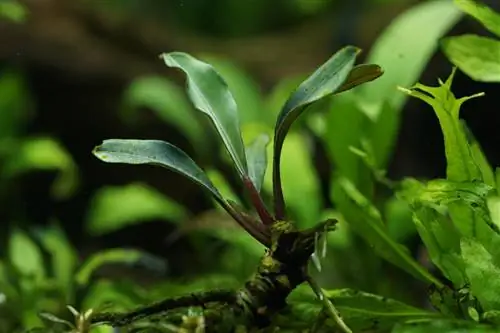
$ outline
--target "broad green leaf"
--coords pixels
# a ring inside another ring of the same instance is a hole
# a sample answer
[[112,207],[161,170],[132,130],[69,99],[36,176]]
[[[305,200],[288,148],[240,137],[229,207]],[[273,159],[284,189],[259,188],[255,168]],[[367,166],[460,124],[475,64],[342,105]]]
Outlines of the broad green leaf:
[[258,192],[260,192],[264,178],[267,166],[267,147],[269,143],[270,139],[267,134],[262,134],[255,139],[251,144],[246,147],[248,171],[248,174],[252,182],[256,188]]
[[[311,227],[318,222],[318,218],[322,207],[321,196],[321,185],[315,170],[312,157],[310,144],[308,141],[308,137],[298,132],[292,132],[287,135],[287,139],[283,146],[281,159],[284,163],[281,167],[283,192],[287,200],[287,205],[290,211],[290,217],[294,219],[300,228],[304,228]],[[267,192],[272,193],[273,185],[272,173],[266,173],[263,186]],[[272,145],[268,145],[268,156],[272,156]],[[269,157],[268,162],[268,168],[272,167],[273,160]]]
[[335,53],[332,57],[303,82],[299,86],[286,102],[282,108],[276,122],[274,137],[273,160],[273,191],[277,218],[282,218],[284,213],[284,201],[281,180],[281,172],[280,167],[281,157],[281,153],[286,136],[292,124],[306,108],[316,102],[341,90],[342,86],[346,81],[354,65],[355,60],[360,51],[357,47],[348,46]]
[[473,134],[467,126],[466,121],[462,121],[467,140],[470,147],[472,156],[474,160],[481,172],[484,183],[492,187],[496,188],[495,177],[493,169],[489,163],[479,143],[476,139]]
[[8,244],[9,256],[10,263],[17,269],[21,275],[34,277],[39,280],[43,279],[46,275],[46,274],[41,251],[34,241],[24,232],[19,229],[15,229],[11,232]]
[[166,142],[157,140],[111,139],[109,140],[104,140],[102,144],[93,150],[93,154],[102,161],[110,163],[139,164],[148,164],[161,166],[178,173],[188,178],[195,183],[209,191],[217,201],[220,204],[227,210],[227,203],[203,171],[188,155],[178,148]]
[[454,0],[455,4],[463,11],[477,20],[487,29],[493,33],[500,37],[500,14],[494,11],[483,3],[479,1],[475,0]]
[[419,206],[423,205],[439,211],[443,214],[449,213],[453,224],[461,236],[474,238],[481,242],[488,250],[498,249],[500,242],[499,230],[492,220],[488,209],[487,200],[488,195],[493,191],[493,188],[481,182],[455,182],[439,179],[428,181],[424,187],[414,188],[410,204]]
[[247,175],[247,167],[244,147],[240,131],[237,106],[236,102],[223,78],[216,72],[212,66],[201,61],[185,53],[177,52],[171,52],[161,56],[167,66],[181,69],[187,76],[187,90],[190,98],[196,108],[207,115],[212,120],[228,151],[235,165],[237,170],[241,176]]
[[53,170],[58,172],[58,176],[54,182],[52,189],[52,194],[59,199],[65,199],[72,195],[76,189],[79,181],[77,167],[69,154],[62,145],[53,139],[46,137],[35,137],[24,139],[17,147],[12,157],[6,161],[3,171],[5,177],[10,177],[35,170]]
[[474,80],[482,82],[500,82],[500,40],[495,40],[491,38],[468,34],[459,36],[446,38],[441,41],[443,51],[452,63]]
[[[326,297],[331,300],[348,326],[355,332],[387,332],[397,323],[412,320],[431,318],[437,319],[441,316],[437,313],[414,307],[386,297],[349,289],[325,290]],[[305,291],[302,287],[291,294],[290,299],[291,314],[287,316],[287,320],[293,320],[292,324],[304,325],[304,328],[310,328],[314,322],[318,321],[318,315],[322,308],[322,303],[310,292]],[[334,322],[329,318],[325,323],[326,328],[337,330]]]
[[142,251],[130,249],[118,248],[116,249],[108,249],[93,254],[88,258],[84,262],[76,273],[75,278],[76,282],[81,285],[86,285],[89,283],[92,276],[98,269],[105,265],[112,264],[126,264],[130,265],[142,262],[156,269],[163,270],[165,269],[165,263],[160,259]]
[[391,332],[394,333],[492,333],[497,332],[497,329],[484,325],[479,324],[472,321],[468,321],[456,319],[442,319],[438,320],[435,319],[431,320],[415,320],[409,323],[396,325]]
[[347,202],[340,203],[346,208],[343,213],[350,227],[370,244],[378,254],[388,261],[399,267],[419,279],[427,283],[432,283],[438,285],[442,284],[414,260],[407,249],[400,244],[391,239],[388,233],[384,222],[380,213],[372,203],[357,190],[353,183],[346,178],[341,178],[336,181],[338,185],[333,187],[332,194],[332,198],[335,202],[338,197],[337,193],[346,197]]
[[401,88],[401,90],[409,95],[422,100],[432,107],[438,118],[444,137],[444,142],[447,164],[447,179],[451,181],[466,181],[483,180],[481,172],[474,159],[459,117],[460,107],[466,101],[475,97],[482,96],[482,94],[478,94],[458,99],[454,96],[451,90],[451,86],[455,72],[455,68],[449,77],[445,82],[439,81],[440,85],[437,87],[432,87],[417,83],[410,89],[405,89]]
[[142,183],[134,183],[123,186],[107,186],[99,189],[93,197],[88,210],[86,220],[86,227],[90,234],[95,235],[100,235],[116,231],[122,228],[141,223],[149,220],[158,219],[164,220],[175,223],[179,223],[188,217],[188,213],[184,207],[161,193],[155,189]]
[[[367,59],[367,63],[377,64],[383,68],[386,73],[372,84],[361,87],[358,92],[362,101],[362,110],[370,119],[375,120],[380,117],[384,104],[388,105],[387,112],[391,113],[393,117],[397,116],[406,100],[406,96],[399,95],[395,92],[396,86],[407,86],[418,80],[420,75],[438,46],[438,39],[443,35],[459,20],[462,15],[452,2],[447,0],[437,0],[424,2],[414,6],[396,18],[377,40]],[[395,127],[400,123],[395,121]]]
[[203,61],[212,65],[222,78],[223,77],[233,95],[238,107],[238,113],[241,125],[242,126],[249,123],[261,123],[272,127],[275,118],[267,109],[264,104],[263,95],[259,86],[255,80],[243,69],[236,64],[227,59],[221,58],[219,56],[202,54],[198,57]]
[[500,307],[500,281],[498,278],[500,274],[499,260],[491,255],[482,244],[471,238],[462,238],[461,243],[462,256],[466,265],[465,267],[472,293],[480,301],[481,305],[485,311],[499,309]]
[[203,144],[203,132],[202,127],[198,119],[193,112],[194,111],[181,88],[166,78],[159,76],[148,76],[135,79],[130,85],[124,93],[124,102],[123,115],[126,121],[134,121],[136,118],[137,108],[146,107],[153,111],[164,121],[172,124],[180,129],[184,135],[188,138],[195,148]]
[[73,302],[72,296],[73,278],[78,261],[78,257],[75,249],[71,244],[58,224],[54,223],[51,226],[43,229],[38,234],[38,238],[44,249],[49,252],[51,260],[51,267],[58,284],[62,285],[66,298],[66,302]]

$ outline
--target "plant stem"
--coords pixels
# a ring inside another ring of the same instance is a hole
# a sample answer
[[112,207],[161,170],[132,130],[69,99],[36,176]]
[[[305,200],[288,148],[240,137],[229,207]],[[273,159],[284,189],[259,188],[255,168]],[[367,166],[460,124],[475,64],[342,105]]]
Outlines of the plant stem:
[[344,333],[353,333],[351,329],[346,325],[342,318],[340,314],[333,304],[326,296],[321,288],[312,277],[308,275],[306,279],[308,283],[314,292],[323,304],[326,312],[336,323],[339,327]]

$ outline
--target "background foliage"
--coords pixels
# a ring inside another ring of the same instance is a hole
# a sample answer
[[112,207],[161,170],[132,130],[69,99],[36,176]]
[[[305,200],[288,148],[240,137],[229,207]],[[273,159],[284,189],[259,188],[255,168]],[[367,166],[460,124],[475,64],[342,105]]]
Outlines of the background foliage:
[[[208,197],[189,182],[162,170],[102,165],[91,156],[92,148],[106,137],[160,139],[172,142],[194,156],[223,196],[248,207],[248,203],[220,143],[206,118],[196,112],[185,92],[182,75],[166,68],[158,56],[162,52],[185,51],[213,65],[226,81],[238,105],[244,144],[248,144],[261,133],[271,133],[281,106],[300,81],[346,43],[363,47],[363,62],[379,64],[386,71],[382,79],[332,99],[326,99],[298,121],[285,141],[282,154],[283,189],[291,217],[302,227],[310,227],[328,216],[340,219],[338,231],[328,236],[326,258],[321,258],[321,271],[315,275],[325,289],[351,288],[405,302],[419,311],[429,308],[424,294],[426,278],[405,260],[416,261],[438,276],[442,274],[454,283],[460,279],[435,262],[436,252],[412,221],[417,194],[425,193],[424,180],[440,177],[452,180],[444,120],[429,111],[430,107],[396,90],[397,86],[409,88],[417,82],[431,85],[438,77],[447,78],[453,65],[458,67],[452,90],[458,97],[484,91],[486,96],[466,102],[459,112],[476,138],[470,149],[493,166],[499,165],[496,96],[500,65],[498,4],[490,3],[497,13],[459,1],[364,0],[354,8],[343,1],[255,1],[251,2],[187,0],[171,1],[42,1],[0,1],[0,213],[1,223],[0,274],[0,332],[11,332],[41,325],[40,310],[71,320],[68,303],[81,312],[89,308],[123,310],[161,298],[222,286],[237,286],[250,276],[264,249],[245,233]],[[474,271],[466,274],[485,311],[494,309],[497,304],[474,285]],[[263,197],[270,201],[272,192],[270,146],[267,171],[262,187]],[[481,170],[485,184],[498,185],[498,172]],[[404,183],[404,191],[393,191],[393,182],[407,176],[420,180]],[[499,213],[497,196],[488,200],[489,211]],[[488,255],[475,242],[458,245]],[[417,219],[433,213],[430,209],[418,210]],[[339,308],[344,294],[339,291]],[[490,215],[496,224],[498,214]]]

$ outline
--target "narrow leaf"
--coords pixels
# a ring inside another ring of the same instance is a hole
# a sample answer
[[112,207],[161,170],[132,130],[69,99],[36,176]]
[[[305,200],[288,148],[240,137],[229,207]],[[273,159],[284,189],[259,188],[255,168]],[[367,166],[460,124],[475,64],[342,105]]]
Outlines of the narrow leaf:
[[281,110],[276,123],[274,136],[273,171],[273,191],[275,203],[276,217],[279,219],[284,217],[284,201],[281,180],[280,168],[281,152],[285,138],[292,124],[307,107],[316,102],[339,91],[348,78],[350,73],[353,68],[356,57],[360,51],[357,47],[348,46],[340,50],[303,82],[289,98]]
[[246,148],[248,171],[249,176],[257,191],[260,192],[264,178],[267,166],[267,147],[270,141],[268,134],[263,134],[259,136],[248,146]]
[[500,307],[500,281],[497,276],[500,276],[500,268],[495,257],[493,257],[482,244],[471,238],[463,238],[461,242],[462,256],[466,266],[466,271],[470,284],[472,294],[479,299],[481,305],[485,311],[499,309]]
[[441,42],[443,50],[452,63],[474,80],[482,82],[500,82],[500,41],[485,37],[468,34],[460,36],[444,38]]
[[385,259],[419,279],[427,283],[432,283],[440,286],[442,284],[413,259],[408,250],[391,239],[386,229],[380,213],[357,189],[348,179],[344,178],[337,179],[338,186],[334,186],[332,196],[334,201],[337,193],[343,194],[347,198],[348,202],[341,203],[345,208],[346,219],[352,229],[362,237],[373,247],[375,251]]
[[491,32],[500,37],[500,14],[494,11],[483,3],[479,1],[475,0],[455,0],[455,4],[463,11],[477,20],[487,29]]
[[244,147],[240,131],[237,106],[234,98],[229,90],[227,85],[220,75],[215,71],[213,67],[185,53],[177,52],[162,54],[161,56],[167,66],[181,69],[187,76],[187,88],[189,96],[197,109],[204,113],[212,120],[240,175],[243,176],[247,174],[247,168]]

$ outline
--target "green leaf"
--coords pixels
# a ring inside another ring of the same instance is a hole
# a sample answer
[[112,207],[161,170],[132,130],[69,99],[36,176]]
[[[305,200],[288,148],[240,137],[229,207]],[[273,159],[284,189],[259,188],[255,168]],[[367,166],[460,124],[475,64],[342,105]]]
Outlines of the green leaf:
[[93,274],[101,267],[108,264],[134,264],[142,261],[149,265],[153,266],[161,270],[165,270],[165,265],[162,260],[156,257],[138,250],[118,248],[116,249],[109,249],[98,252],[90,256],[80,267],[75,276],[77,283],[81,285],[87,285],[89,282]]
[[436,87],[427,86],[417,83],[410,89],[399,88],[404,92],[411,96],[421,99],[432,107],[439,121],[444,137],[444,141],[447,164],[447,179],[451,181],[468,181],[483,180],[481,172],[473,158],[471,150],[461,123],[459,117],[460,108],[463,103],[468,100],[483,95],[478,94],[467,97],[456,99],[451,90],[451,86],[455,72],[455,68],[450,76],[445,82],[439,81],[440,85]]
[[388,261],[399,267],[419,279],[427,283],[432,283],[438,285],[442,284],[414,260],[407,249],[390,238],[380,213],[373,204],[357,190],[353,183],[346,178],[341,178],[336,181],[337,185],[333,187],[332,195],[332,199],[337,202],[338,194],[345,196],[348,201],[339,203],[345,207],[343,213],[350,227],[370,244],[378,254]]
[[42,312],[38,314],[41,318],[55,323],[62,324],[69,328],[74,328],[74,325],[70,322],[66,320],[60,318],[50,313]]
[[443,50],[446,55],[452,63],[474,80],[482,82],[500,82],[500,41],[485,37],[468,34],[460,36],[444,38],[441,42]]
[[8,246],[10,263],[18,270],[21,275],[27,276],[31,276],[39,280],[43,279],[46,275],[45,269],[41,252],[39,248],[33,240],[24,232],[19,229],[14,229],[10,235]]
[[474,322],[456,319],[442,319],[438,320],[432,319],[434,320],[415,320],[410,323],[396,325],[391,332],[393,333],[493,333],[498,330],[486,325],[481,325]]
[[[348,326],[355,332],[363,332],[367,331],[380,332],[384,332],[388,331],[397,323],[412,320],[431,318],[439,318],[441,315],[423,309],[419,309],[392,299],[364,292],[347,289],[325,291],[326,296],[335,306]],[[285,319],[290,321],[293,317],[293,323],[301,324],[309,328],[318,320],[318,315],[322,308],[322,303],[310,292],[306,292],[304,289],[300,288],[290,295],[290,299],[291,309],[292,313]],[[330,318],[326,322],[326,328],[332,329],[336,329],[335,324]]]
[[255,139],[250,145],[246,147],[248,171],[249,176],[251,180],[258,192],[260,192],[264,178],[267,166],[267,147],[270,141],[270,137],[266,134],[262,134]]
[[449,210],[453,224],[462,236],[475,238],[481,241],[488,249],[499,241],[498,234],[498,229],[491,219],[487,205],[487,196],[492,193],[493,188],[481,182],[454,182],[446,180],[436,179],[427,183],[427,184],[414,192],[411,205],[422,204],[432,208],[437,209],[444,213]]
[[466,266],[466,272],[470,283],[470,287],[473,295],[480,301],[481,305],[485,311],[499,309],[500,307],[500,281],[497,276],[500,276],[500,268],[498,265],[498,260],[492,256],[482,244],[471,238],[462,238],[461,243],[462,256]]
[[497,13],[483,3],[475,0],[454,0],[455,4],[463,11],[477,20],[487,29],[499,37],[500,37],[500,14]]
[[462,123],[471,152],[473,159],[477,165],[481,172],[483,181],[488,185],[492,187],[496,188],[495,177],[493,169],[489,163],[479,143],[476,139],[473,134],[467,126],[464,120]]
[[135,79],[130,85],[124,94],[124,104],[123,115],[127,121],[133,121],[137,118],[135,114],[138,108],[146,107],[152,110],[163,120],[178,127],[196,148],[203,144],[203,132],[202,127],[197,117],[195,117],[194,111],[181,88],[169,80],[159,76],[148,76]]
[[368,57],[366,62],[380,65],[385,71],[384,76],[369,85],[364,86],[359,89],[363,111],[370,119],[375,120],[382,116],[381,112],[385,103],[389,106],[386,112],[392,113],[392,118],[399,113],[408,97],[395,94],[396,86],[407,86],[413,84],[419,77],[438,46],[436,41],[444,34],[459,20],[462,15],[452,2],[447,0],[425,1],[412,7],[396,18],[377,40]]
[[244,147],[240,131],[237,106],[236,101],[229,90],[227,85],[220,75],[216,72],[212,66],[196,59],[188,54],[179,52],[173,52],[160,55],[167,66],[181,69],[187,76],[187,90],[190,98],[196,108],[207,115],[212,120],[228,151],[238,171],[241,176],[247,175],[247,167]]
[[66,298],[66,302],[73,302],[72,296],[73,278],[78,261],[78,257],[75,249],[71,244],[58,224],[54,223],[49,227],[42,229],[38,234],[38,238],[44,249],[48,251],[50,255],[53,273],[57,281],[63,288]]
[[267,109],[264,104],[262,92],[256,81],[242,68],[228,59],[225,59],[218,56],[203,54],[198,57],[203,61],[212,65],[222,78],[223,77],[233,95],[238,107],[238,113],[241,125],[242,126],[249,123],[259,123],[272,126],[275,118]]
[[71,196],[75,191],[79,181],[77,167],[69,154],[64,147],[54,140],[46,137],[35,137],[25,139],[16,147],[13,156],[6,161],[3,171],[5,177],[10,177],[35,170],[47,170],[52,171],[54,170],[58,172],[58,176],[52,187],[52,195],[58,199],[65,199]]
[[316,102],[341,90],[353,67],[357,56],[360,51],[357,47],[347,46],[336,53],[301,84],[289,98],[281,110],[276,123],[274,136],[273,171],[273,191],[277,218],[283,218],[284,212],[284,203],[281,180],[280,164],[283,145],[286,136],[292,124],[306,108]]
[[178,173],[184,176],[209,191],[214,197],[224,208],[228,207],[226,202],[203,171],[188,155],[178,148],[166,142],[157,140],[109,139],[111,140],[104,140],[102,144],[93,150],[93,154],[102,161],[110,163],[139,164],[148,164],[161,166]]
[[92,199],[87,215],[86,222],[86,227],[91,235],[100,235],[116,231],[122,228],[149,220],[158,219],[164,220],[175,223],[178,223],[187,218],[188,214],[185,208],[172,200],[153,188],[141,183],[133,183],[125,186],[110,186],[104,187],[98,190]]

